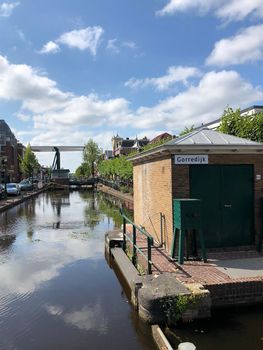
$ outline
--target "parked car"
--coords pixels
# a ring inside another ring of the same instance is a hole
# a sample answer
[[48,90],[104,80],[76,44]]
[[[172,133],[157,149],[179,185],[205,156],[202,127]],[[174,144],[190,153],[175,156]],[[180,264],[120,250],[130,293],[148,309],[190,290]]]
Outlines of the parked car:
[[4,199],[6,195],[5,192],[5,185],[1,184],[0,185],[0,199]]
[[20,186],[21,191],[26,191],[31,190],[33,189],[33,185],[29,180],[25,179],[26,180],[22,180],[19,184],[19,188]]
[[6,190],[8,195],[20,195],[21,192],[20,187],[17,183],[10,183],[6,184]]

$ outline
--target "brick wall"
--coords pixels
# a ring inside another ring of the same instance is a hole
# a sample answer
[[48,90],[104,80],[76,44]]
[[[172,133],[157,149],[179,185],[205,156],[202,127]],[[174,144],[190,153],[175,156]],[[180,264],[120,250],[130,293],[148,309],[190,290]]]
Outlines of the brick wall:
[[[165,229],[166,247],[169,252],[173,238],[172,215],[172,198],[189,198],[190,194],[189,179],[189,166],[185,165],[174,165],[170,155],[165,158],[161,158],[143,163],[134,165],[134,208],[135,222],[140,225],[144,226],[154,237],[160,239],[160,225],[159,212],[165,213]],[[254,165],[254,198],[256,243],[258,243],[262,227],[262,217],[261,199],[263,196],[263,156],[260,154],[227,154],[223,155],[209,154],[209,164],[230,164],[228,165],[250,164]],[[256,175],[261,175],[261,180],[255,180]]]
[[248,304],[263,303],[263,281],[259,279],[252,281],[237,281],[230,283],[224,283],[220,284],[208,285],[205,287],[211,292],[212,306],[213,307],[231,306],[241,304]]
[[172,190],[172,164],[170,156],[167,157],[141,164],[135,165],[133,169],[134,173],[134,219],[137,224],[144,226],[149,233],[153,236],[155,240],[161,242],[160,233],[160,211],[166,216],[163,235],[167,243],[167,249],[170,249],[170,244],[168,244],[172,239]]

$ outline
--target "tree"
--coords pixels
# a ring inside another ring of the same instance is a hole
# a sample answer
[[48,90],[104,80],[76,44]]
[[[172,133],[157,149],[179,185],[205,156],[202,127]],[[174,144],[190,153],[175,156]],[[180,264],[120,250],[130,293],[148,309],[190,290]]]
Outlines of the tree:
[[240,137],[249,139],[253,141],[259,142],[263,142],[263,113],[258,114],[250,116],[241,116],[240,109],[233,110],[232,108],[228,107],[224,111],[218,131],[228,134]]
[[98,168],[101,176],[110,179],[128,180],[132,180],[133,169],[132,166],[131,162],[128,160],[126,156],[123,156],[108,160],[104,160],[99,164]]
[[40,166],[38,161],[35,155],[31,149],[31,148],[30,144],[28,144],[25,151],[23,159],[20,160],[20,167],[23,174],[28,177],[33,177],[33,174],[35,170],[39,169]]
[[186,125],[185,127],[181,132],[179,135],[179,136],[183,136],[187,134],[192,132],[195,128],[194,125],[192,125],[188,127]]
[[92,176],[94,177],[95,175],[95,164],[99,161],[101,156],[101,152],[98,146],[98,144],[91,139],[90,139],[84,147],[83,156],[84,163],[86,163],[88,168],[89,169]]
[[87,176],[87,177],[91,175],[91,173],[90,168],[89,168],[87,163],[83,162],[82,162],[80,166],[76,169],[75,174],[76,177],[83,177]]

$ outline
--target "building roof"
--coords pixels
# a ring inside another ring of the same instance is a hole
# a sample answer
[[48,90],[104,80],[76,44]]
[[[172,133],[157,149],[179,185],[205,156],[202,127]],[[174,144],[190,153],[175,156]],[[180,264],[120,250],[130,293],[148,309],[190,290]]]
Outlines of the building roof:
[[[261,110],[263,113],[263,106],[261,105],[253,105],[244,109],[240,110],[240,114],[241,116],[245,116],[248,115],[249,112],[255,110],[259,112],[257,113],[261,113]],[[212,121],[206,123],[202,123],[201,126],[196,126],[194,130],[196,130],[205,127],[218,127],[221,121],[223,116],[220,117]]]
[[172,135],[166,132],[163,133],[158,135],[150,141],[150,145],[151,144],[161,141],[161,140],[170,139],[172,138]]
[[135,141],[136,140],[130,139],[125,139],[120,142],[122,148],[123,147],[130,147],[130,148],[134,145]]
[[251,106],[241,110],[240,113],[242,113],[240,114],[245,113],[254,109],[260,109],[258,110],[262,109],[263,111],[263,106],[261,105],[255,105]]
[[138,147],[142,147],[148,144],[149,142],[150,141],[146,138],[140,139],[131,139],[127,138],[120,141],[120,147],[125,148],[123,147],[131,148]]
[[170,140],[162,145],[140,153],[129,158],[132,162],[143,161],[163,155],[179,153],[194,154],[207,153],[226,154],[239,152],[242,153],[256,153],[263,152],[263,143],[260,143],[226,134],[221,133],[217,131],[206,128],[201,128],[181,137]]
[[178,138],[173,139],[164,144],[167,145],[222,145],[257,145],[258,143],[250,140],[226,134],[213,130],[206,128],[202,128],[197,130]]

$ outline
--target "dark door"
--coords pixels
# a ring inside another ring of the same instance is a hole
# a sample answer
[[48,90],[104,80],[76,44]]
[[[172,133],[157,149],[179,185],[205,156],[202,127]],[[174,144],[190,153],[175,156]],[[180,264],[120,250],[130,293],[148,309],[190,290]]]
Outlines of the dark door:
[[202,199],[203,221],[203,225],[206,247],[220,247],[244,245],[252,243],[253,223],[253,166],[247,165],[200,165],[200,166],[190,166],[190,190],[191,198]]

